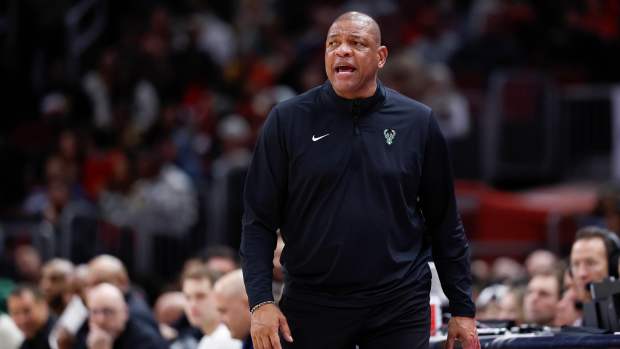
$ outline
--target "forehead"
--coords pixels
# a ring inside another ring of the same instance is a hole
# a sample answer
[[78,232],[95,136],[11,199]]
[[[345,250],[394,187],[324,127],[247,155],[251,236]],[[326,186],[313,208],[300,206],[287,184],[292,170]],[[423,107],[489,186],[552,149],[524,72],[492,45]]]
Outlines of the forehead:
[[189,278],[184,280],[182,288],[185,293],[201,292],[205,292],[211,290],[211,285],[210,281],[206,278],[194,279],[196,278]]
[[88,300],[88,304],[90,308],[99,307],[105,307],[117,309],[121,308],[123,304],[123,300],[119,299],[118,296],[110,293],[100,292],[93,292],[89,294]]
[[606,248],[604,243],[601,238],[588,238],[582,239],[576,241],[573,246],[571,250],[571,259],[597,256],[605,256],[606,252]]
[[346,19],[340,20],[332,24],[327,34],[327,38],[333,37],[344,36],[348,36],[366,38],[373,38],[374,34],[373,26],[371,22],[360,18],[356,19]]
[[558,287],[559,286],[557,280],[554,276],[548,275],[538,275],[533,278],[528,285],[528,288],[531,289],[535,288],[538,289],[550,289],[550,288],[554,289]]

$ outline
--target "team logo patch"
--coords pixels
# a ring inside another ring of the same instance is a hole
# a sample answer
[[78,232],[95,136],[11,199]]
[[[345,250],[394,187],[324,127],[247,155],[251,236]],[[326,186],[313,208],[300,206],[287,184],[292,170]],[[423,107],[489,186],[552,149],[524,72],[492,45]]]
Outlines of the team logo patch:
[[386,141],[387,144],[390,145],[393,143],[396,133],[397,132],[393,129],[384,129],[383,135],[384,134]]

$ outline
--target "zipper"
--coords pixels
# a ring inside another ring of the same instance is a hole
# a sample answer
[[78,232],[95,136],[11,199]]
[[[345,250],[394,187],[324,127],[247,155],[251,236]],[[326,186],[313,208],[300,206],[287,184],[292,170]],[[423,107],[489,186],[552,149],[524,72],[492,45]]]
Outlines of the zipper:
[[360,134],[359,130],[359,126],[360,108],[359,104],[357,101],[353,101],[352,108],[352,112],[354,127],[355,134],[358,135]]

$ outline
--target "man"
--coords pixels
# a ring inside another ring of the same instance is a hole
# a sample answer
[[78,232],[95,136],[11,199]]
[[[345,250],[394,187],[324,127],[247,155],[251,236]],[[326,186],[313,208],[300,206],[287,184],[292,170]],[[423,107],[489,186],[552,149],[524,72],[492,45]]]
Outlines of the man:
[[[227,274],[222,277],[215,283],[214,292],[215,303],[224,323],[229,329],[232,337],[243,341],[242,349],[252,349],[253,347],[250,335],[250,314],[248,310],[248,296],[245,288],[242,271],[238,269]],[[257,345],[256,348],[262,348]]]
[[194,270],[183,276],[182,286],[183,292],[187,300],[185,311],[191,325],[201,329],[203,336],[198,345],[198,349],[218,348],[223,349],[236,349],[241,348],[241,342],[232,338],[229,330],[221,321],[211,292],[214,278],[206,267]]
[[[452,348],[455,339],[460,339],[465,348],[477,348],[479,344],[475,326],[469,265],[469,248],[457,212],[447,147],[430,109],[383,86],[377,79],[378,70],[384,66],[389,51],[382,45],[379,27],[368,15],[349,11],[336,19],[326,36],[325,67],[329,81],[301,95],[278,104],[271,112],[264,126],[247,176],[241,252],[243,269],[252,315],[252,338],[256,347],[262,349],[286,347],[299,348],[327,347],[332,348],[423,348],[428,346],[430,319],[429,302],[431,249],[446,294],[450,301],[448,348]],[[278,227],[285,242],[282,260],[286,273],[286,282],[279,308],[272,300],[272,261]],[[284,342],[280,341],[278,331],[282,332]]]
[[611,266],[608,265],[613,250],[618,250],[618,248],[613,246],[613,243],[609,237],[612,233],[602,228],[591,226],[580,229],[577,233],[571,249],[570,258],[570,271],[573,279],[577,300],[584,303],[592,300],[588,289],[588,285],[593,282],[599,282],[610,275],[613,270],[617,270],[617,265]]
[[135,320],[143,322],[148,325],[153,327],[153,329],[158,330],[158,325],[150,308],[145,301],[142,296],[138,294],[132,289],[130,280],[126,269],[122,261],[115,257],[110,255],[99,255],[88,262],[88,286],[92,287],[102,283],[110,283],[114,285],[122,291],[129,308],[130,313]]
[[43,265],[41,279],[39,283],[40,288],[48,304],[50,309],[56,316],[60,316],[73,297],[72,276],[74,272],[74,265],[69,261],[58,258],[54,258]]
[[42,294],[38,289],[28,286],[20,286],[11,291],[8,297],[7,303],[10,316],[24,336],[24,340],[19,348],[24,349],[50,349],[49,336],[53,326],[53,321],[50,315],[48,306]]
[[561,287],[559,278],[553,274],[539,274],[533,276],[528,283],[523,304],[525,321],[527,323],[546,326],[552,326],[556,312],[556,309],[560,300]]
[[162,349],[167,347],[165,342],[158,332],[147,325],[131,318],[125,298],[120,290],[114,285],[107,283],[102,283],[89,290],[87,296],[87,305],[90,313],[89,318],[89,330],[86,339],[86,348],[91,349]]

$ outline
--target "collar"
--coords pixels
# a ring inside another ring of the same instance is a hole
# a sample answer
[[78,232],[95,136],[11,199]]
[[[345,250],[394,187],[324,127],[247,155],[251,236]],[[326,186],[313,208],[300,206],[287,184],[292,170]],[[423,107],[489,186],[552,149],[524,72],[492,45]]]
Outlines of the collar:
[[330,81],[326,80],[321,89],[324,100],[329,104],[341,110],[352,114],[357,112],[358,115],[364,115],[382,105],[385,100],[385,89],[380,80],[377,80],[377,88],[374,95],[366,98],[348,99],[337,95]]

